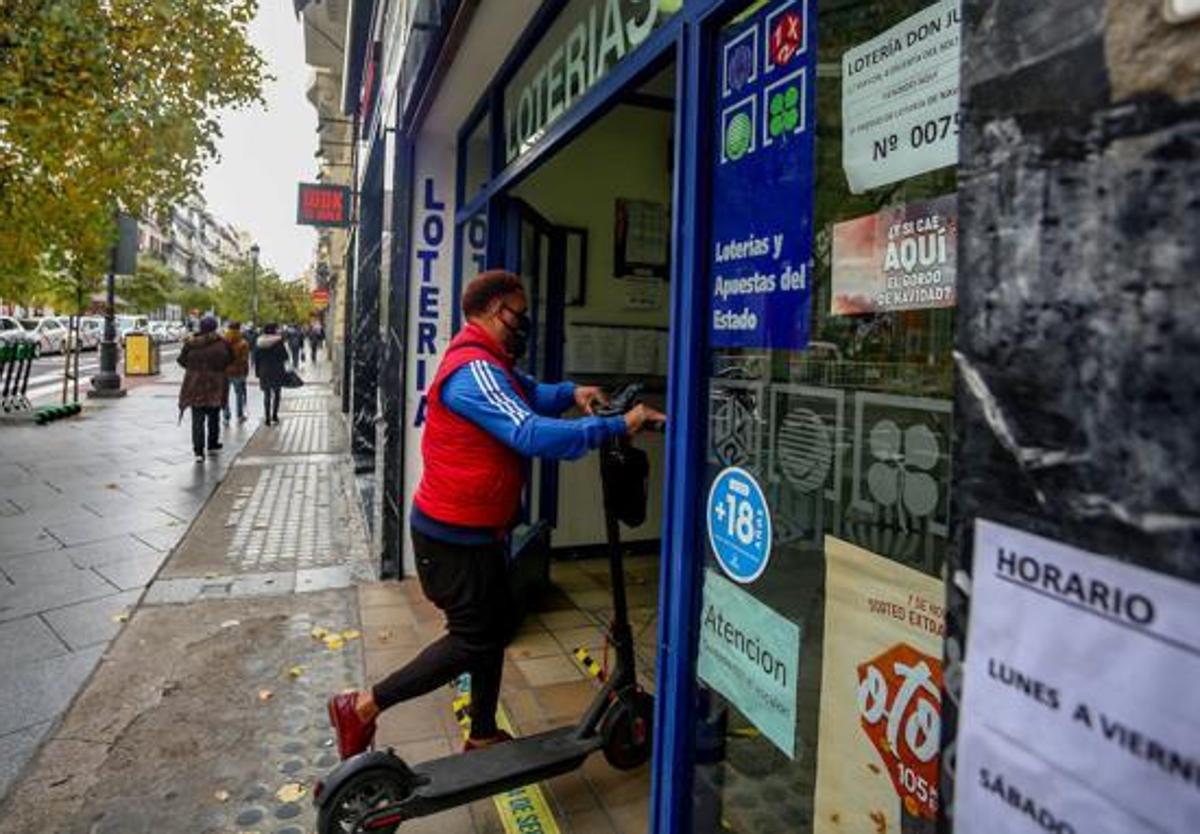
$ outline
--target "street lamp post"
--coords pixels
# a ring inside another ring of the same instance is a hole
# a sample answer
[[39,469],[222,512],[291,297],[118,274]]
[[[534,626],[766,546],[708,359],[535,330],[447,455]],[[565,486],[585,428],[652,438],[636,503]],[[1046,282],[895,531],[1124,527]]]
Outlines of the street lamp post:
[[109,269],[106,278],[106,304],[103,340],[99,347],[99,372],[91,379],[92,387],[88,392],[88,397],[101,398],[115,398],[125,396],[126,391],[121,384],[121,378],[117,370],[118,358],[118,337],[115,324],[115,273],[130,274],[136,271],[137,243],[137,224],[135,219],[127,215],[117,215],[117,239],[111,250]]
[[259,245],[256,243],[250,247],[250,251],[252,258],[251,284],[252,298],[252,319],[253,323],[256,328],[261,327],[258,318],[257,274],[258,270],[260,249]]

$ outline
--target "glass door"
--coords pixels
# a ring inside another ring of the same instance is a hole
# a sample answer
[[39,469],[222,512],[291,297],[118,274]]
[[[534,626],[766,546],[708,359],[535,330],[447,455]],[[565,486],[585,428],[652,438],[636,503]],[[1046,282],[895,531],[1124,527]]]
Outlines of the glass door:
[[[517,367],[539,381],[554,382],[562,380],[564,314],[563,295],[565,284],[565,230],[549,221],[526,203],[515,198],[508,200],[508,245],[506,249],[506,268],[520,276],[525,288],[532,328],[528,351]],[[553,527],[556,521],[557,499],[557,462],[547,460],[534,463],[525,502],[525,522],[532,524],[541,519]]]
[[707,179],[711,189],[709,257],[701,273],[710,290],[706,353],[708,426],[696,520],[703,549],[697,656],[693,830],[707,832],[929,833],[936,831],[945,555],[949,524],[956,213],[957,3],[922,0],[773,0],[747,4],[718,31],[707,58],[714,66]]

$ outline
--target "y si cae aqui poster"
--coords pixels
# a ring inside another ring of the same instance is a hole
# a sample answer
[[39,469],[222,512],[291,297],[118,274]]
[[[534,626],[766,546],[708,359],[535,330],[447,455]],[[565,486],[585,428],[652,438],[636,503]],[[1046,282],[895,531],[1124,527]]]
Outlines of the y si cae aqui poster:
[[850,315],[921,309],[953,307],[956,302],[957,201],[954,193],[928,200],[891,207],[876,213],[836,224],[833,231],[831,315]]

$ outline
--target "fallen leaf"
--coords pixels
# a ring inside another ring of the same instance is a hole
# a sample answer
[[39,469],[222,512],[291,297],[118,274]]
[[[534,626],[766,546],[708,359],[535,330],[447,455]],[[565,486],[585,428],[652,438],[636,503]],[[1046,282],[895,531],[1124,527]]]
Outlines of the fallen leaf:
[[111,620],[115,623],[124,623],[128,621],[129,617],[129,612],[121,612],[112,616]]
[[268,689],[263,689],[258,692],[258,699],[263,702],[270,700],[273,696],[273,692]]
[[361,636],[361,632],[355,629],[348,629],[341,632],[341,636],[343,639],[348,641],[357,639]]
[[240,621],[236,619],[230,619],[222,622],[219,626],[223,629],[235,627],[240,625]]
[[277,791],[275,795],[278,800],[282,802],[293,802],[297,801],[305,795],[307,791],[305,787],[298,783],[288,783],[283,786]]
[[329,633],[327,629],[319,626],[314,626],[310,632],[311,637],[317,640],[324,640]]
[[230,797],[229,792],[224,790],[220,790],[214,793],[214,797],[216,800],[223,803],[228,801]]
[[108,490],[117,490],[121,487],[116,483],[109,483],[104,485],[104,488]]
[[302,676],[305,667],[298,665],[292,667],[288,670],[288,674],[291,678],[296,679]]
[[394,632],[390,629],[383,629],[378,634],[378,640],[381,642],[386,642],[394,636]]
[[340,650],[344,645],[344,640],[340,635],[332,634],[324,637],[324,643],[327,649],[333,651]]

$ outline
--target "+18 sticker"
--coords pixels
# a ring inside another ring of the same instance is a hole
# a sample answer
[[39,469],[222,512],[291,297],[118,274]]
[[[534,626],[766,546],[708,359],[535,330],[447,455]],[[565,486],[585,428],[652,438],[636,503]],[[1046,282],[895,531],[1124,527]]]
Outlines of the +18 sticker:
[[710,489],[707,505],[707,527],[710,544],[718,562],[727,575],[739,583],[749,583],[758,578],[766,568],[770,555],[772,538],[770,512],[763,492],[753,476],[741,467],[728,467],[717,476]]

